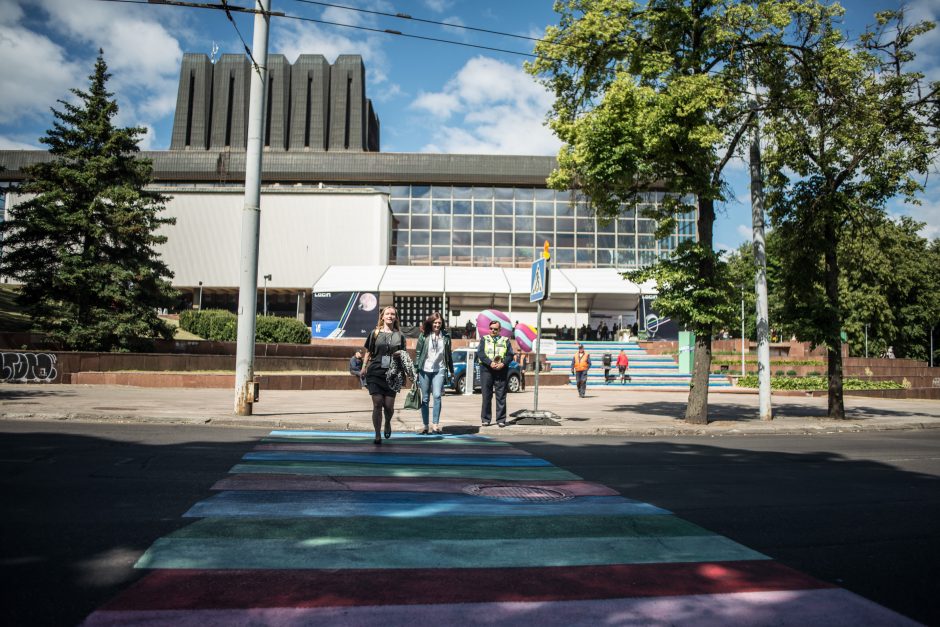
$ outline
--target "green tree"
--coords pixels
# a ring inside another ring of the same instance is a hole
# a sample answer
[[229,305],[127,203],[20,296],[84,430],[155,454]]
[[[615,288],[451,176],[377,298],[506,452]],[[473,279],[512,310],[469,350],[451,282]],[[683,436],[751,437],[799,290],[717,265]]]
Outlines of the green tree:
[[930,327],[940,319],[940,244],[936,241],[932,244],[918,233],[923,225],[906,216],[895,222],[879,214],[874,224],[862,229],[849,229],[839,248],[839,256],[843,261],[840,289],[841,297],[841,310],[845,312],[843,325],[853,354],[863,356],[865,349],[866,323],[868,327],[868,351],[870,356],[877,356],[892,346],[897,357],[928,360]]
[[765,162],[768,174],[768,208],[780,244],[784,317],[803,339],[828,347],[829,418],[844,419],[840,332],[846,319],[841,293],[844,265],[839,246],[849,231],[870,222],[889,199],[900,194],[911,199],[922,187],[912,175],[926,172],[937,145],[930,128],[937,115],[936,86],[923,90],[922,75],[907,70],[913,57],[910,44],[933,24],[905,25],[902,12],[878,13],[878,28],[865,33],[855,45],[850,45],[834,27],[830,17],[806,25],[807,31],[819,35],[814,41],[764,57],[760,70],[761,82],[768,88],[768,99],[780,105],[769,109],[765,134],[770,140]]
[[737,292],[712,244],[716,202],[723,199],[724,171],[730,160],[741,154],[741,143],[755,116],[746,99],[747,59],[781,45],[796,16],[815,16],[829,10],[813,0],[649,0],[644,3],[627,0],[557,0],[555,10],[561,15],[558,26],[549,27],[536,49],[540,58],[527,67],[553,91],[555,99],[548,123],[563,142],[549,185],[558,189],[577,188],[587,195],[599,216],[607,219],[633,203],[638,193],[656,184],[668,192],[667,201],[652,217],[657,218],[659,238],[674,230],[676,213],[697,211],[698,241],[680,243],[672,258],[631,276],[632,280],[656,279],[659,293],[656,308],[696,333],[694,368],[686,418],[689,423],[706,424],[712,334],[735,319]]
[[151,163],[137,158],[139,137],[146,132],[144,128],[117,128],[111,123],[119,108],[105,87],[110,76],[100,50],[87,92],[73,88],[76,103],[59,100],[61,110],[53,108],[54,125],[40,141],[49,146],[50,160],[28,167],[21,191],[26,200],[9,208],[1,231],[5,252],[0,262],[0,272],[23,284],[18,299],[33,321],[34,327],[74,350],[125,350],[139,348],[154,336],[171,337],[172,331],[156,316],[156,308],[173,306],[176,296],[167,279],[173,276],[153,248],[167,239],[156,234],[157,228],[174,221],[159,216],[166,198],[144,188],[151,180]]

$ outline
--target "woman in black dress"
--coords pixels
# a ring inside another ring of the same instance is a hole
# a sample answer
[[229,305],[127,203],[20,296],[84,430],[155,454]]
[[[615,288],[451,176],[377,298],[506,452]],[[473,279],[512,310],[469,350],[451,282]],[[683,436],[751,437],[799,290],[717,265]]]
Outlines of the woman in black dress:
[[381,444],[381,433],[382,419],[384,413],[384,438],[391,438],[391,419],[393,414],[396,391],[390,388],[386,376],[393,354],[397,351],[405,349],[405,336],[401,333],[396,309],[392,306],[386,306],[381,310],[376,327],[366,340],[363,370],[366,374],[365,382],[373,404],[372,420],[375,433],[375,444]]

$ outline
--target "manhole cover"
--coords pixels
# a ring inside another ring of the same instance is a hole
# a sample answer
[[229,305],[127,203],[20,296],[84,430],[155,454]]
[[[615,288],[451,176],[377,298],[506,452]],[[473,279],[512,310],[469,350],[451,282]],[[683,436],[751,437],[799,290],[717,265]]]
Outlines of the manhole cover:
[[534,486],[518,485],[472,485],[463,490],[471,495],[500,500],[539,502],[561,501],[572,499],[571,495],[561,490]]

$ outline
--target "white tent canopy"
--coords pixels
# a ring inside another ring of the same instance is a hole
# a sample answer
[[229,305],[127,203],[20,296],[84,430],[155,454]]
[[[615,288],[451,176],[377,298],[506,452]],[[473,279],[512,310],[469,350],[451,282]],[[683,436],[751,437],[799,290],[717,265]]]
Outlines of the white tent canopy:
[[[527,268],[417,266],[332,266],[315,282],[313,292],[356,291],[370,291],[392,296],[399,295],[447,295],[452,310],[472,309],[494,306],[520,310],[535,309],[529,302],[531,271]],[[656,294],[655,286],[651,283],[638,285],[623,278],[619,270],[611,268],[583,269],[556,269],[551,269],[550,284],[550,297],[544,304],[546,310],[574,312],[583,312],[597,309],[631,311],[637,308],[641,295]]]

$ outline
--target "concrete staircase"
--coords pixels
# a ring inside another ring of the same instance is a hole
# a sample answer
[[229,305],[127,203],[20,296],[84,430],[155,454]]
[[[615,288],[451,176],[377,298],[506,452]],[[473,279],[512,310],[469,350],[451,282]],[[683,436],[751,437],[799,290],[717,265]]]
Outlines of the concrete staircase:
[[[690,374],[680,374],[676,360],[671,356],[650,354],[635,342],[619,342],[587,341],[582,343],[591,357],[592,364],[588,374],[588,387],[593,389],[632,390],[688,390],[691,380]],[[577,343],[572,341],[557,341],[557,354],[545,358],[551,363],[553,372],[570,373],[571,360],[577,351]],[[629,359],[628,373],[631,381],[621,383],[616,365],[611,366],[612,381],[604,382],[604,369],[602,361],[604,353],[610,352],[614,365],[620,350],[624,350]],[[709,389],[726,389],[732,387],[728,377],[724,375],[712,374],[709,381]],[[569,385],[575,386],[575,376],[569,376]]]

